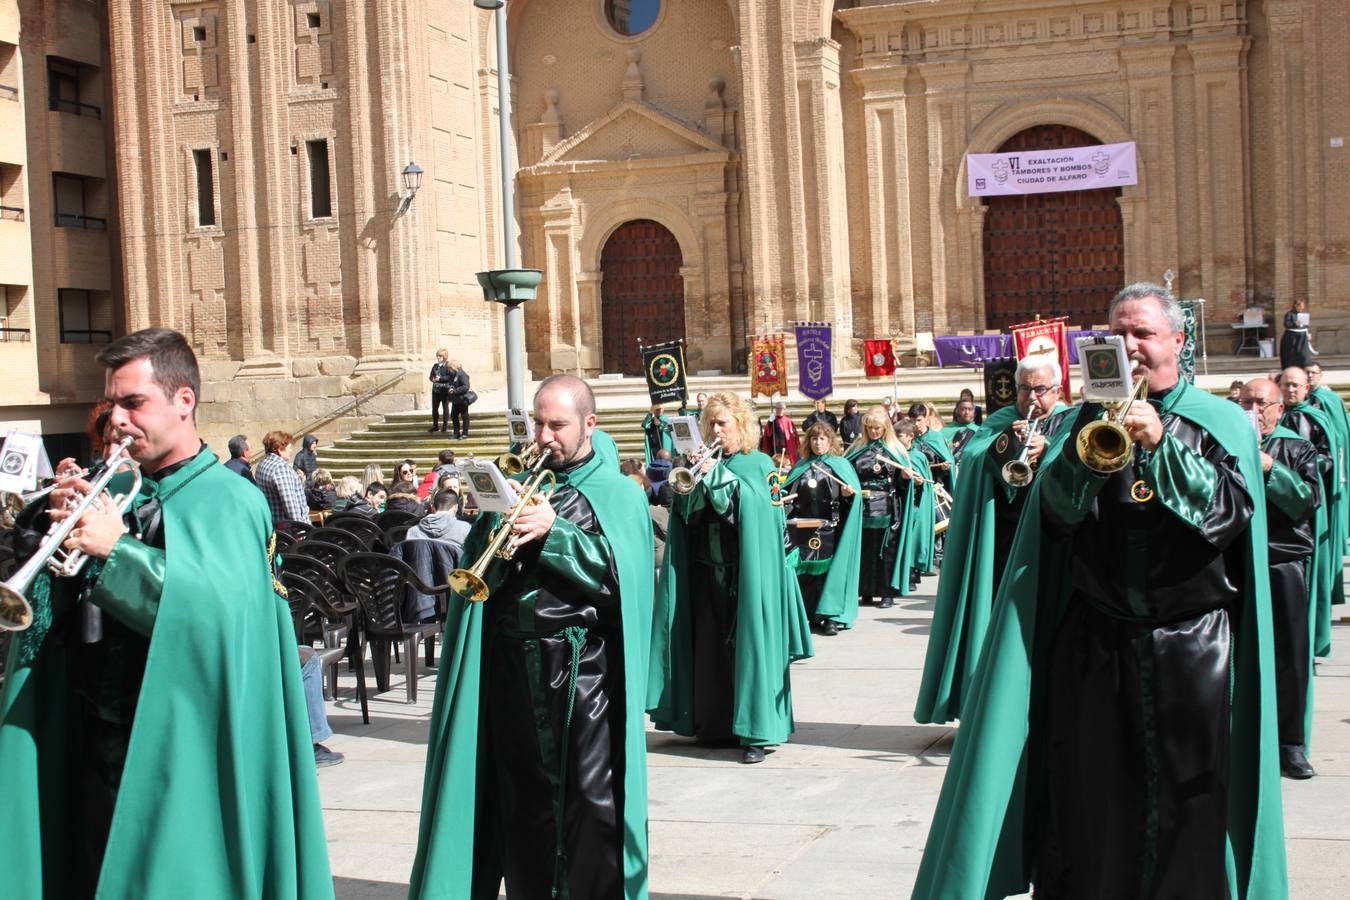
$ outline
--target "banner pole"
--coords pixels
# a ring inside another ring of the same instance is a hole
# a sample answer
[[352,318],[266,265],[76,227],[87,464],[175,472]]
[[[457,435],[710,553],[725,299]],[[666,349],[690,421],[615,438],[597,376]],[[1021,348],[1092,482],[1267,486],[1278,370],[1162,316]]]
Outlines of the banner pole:
[[1197,301],[1200,307],[1202,362],[1205,376],[1208,376],[1207,357],[1207,344],[1205,324],[1205,308],[1206,302],[1204,298],[1199,298]]

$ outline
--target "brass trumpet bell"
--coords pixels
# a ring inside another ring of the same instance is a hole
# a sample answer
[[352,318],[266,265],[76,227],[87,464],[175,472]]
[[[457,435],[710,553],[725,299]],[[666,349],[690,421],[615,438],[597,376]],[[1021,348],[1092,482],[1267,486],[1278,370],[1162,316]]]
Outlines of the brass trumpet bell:
[[1020,459],[1015,459],[1004,464],[1001,471],[1001,477],[1009,486],[1018,488],[1028,486],[1033,479],[1034,471],[1030,464]]
[[1077,448],[1080,459],[1090,469],[1100,474],[1113,474],[1130,464],[1133,454],[1132,442],[1125,428],[1109,418],[1088,423],[1080,431],[1077,437]]
[[471,602],[484,602],[488,599],[490,591],[485,581],[471,570],[457,569],[451,572],[448,580],[455,593]]
[[509,477],[514,476],[533,468],[539,457],[540,452],[539,445],[535,442],[525,447],[519,455],[508,451],[501,454],[497,457],[496,463],[500,470]]

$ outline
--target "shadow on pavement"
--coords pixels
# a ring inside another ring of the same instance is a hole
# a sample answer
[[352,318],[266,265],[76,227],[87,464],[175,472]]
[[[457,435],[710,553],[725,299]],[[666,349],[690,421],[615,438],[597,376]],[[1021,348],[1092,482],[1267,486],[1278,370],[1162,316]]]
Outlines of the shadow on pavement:
[[881,752],[916,757],[949,755],[954,729],[947,726],[911,725],[864,725],[849,723],[828,723],[798,722],[790,743],[799,745],[832,747],[867,752]]
[[927,635],[931,632],[931,617],[911,618],[881,617],[873,620],[880,623],[902,625],[906,634]]
[[[352,878],[334,877],[335,892],[337,900],[404,900],[408,894],[408,883],[391,883]],[[649,894],[650,900],[719,900],[716,895],[679,894],[654,892]]]
[[359,737],[364,737],[410,744],[427,745],[429,729],[427,719],[385,718],[379,716],[376,710],[372,709],[370,725],[364,725],[358,708],[353,715],[330,714],[328,718],[329,724],[335,733]]

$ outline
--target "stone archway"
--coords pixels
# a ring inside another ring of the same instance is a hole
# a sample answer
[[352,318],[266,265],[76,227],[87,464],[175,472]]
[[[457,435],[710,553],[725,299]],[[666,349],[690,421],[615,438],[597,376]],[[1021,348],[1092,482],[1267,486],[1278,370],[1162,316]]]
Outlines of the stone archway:
[[610,234],[600,253],[601,335],[603,350],[603,371],[641,376],[643,369],[637,346],[639,339],[648,344],[685,338],[685,316],[683,260],[679,242],[674,234],[662,224],[650,219],[633,219],[622,224]]
[[[1094,190],[992,197],[987,198],[983,232],[985,328],[1002,329],[1035,316],[1066,316],[1070,324],[1089,325],[1099,320],[1116,290],[1124,284],[1124,239],[1118,187]],[[1099,139],[1073,126],[1044,124],[1022,130],[1004,142],[997,151],[1048,150],[1099,144]]]

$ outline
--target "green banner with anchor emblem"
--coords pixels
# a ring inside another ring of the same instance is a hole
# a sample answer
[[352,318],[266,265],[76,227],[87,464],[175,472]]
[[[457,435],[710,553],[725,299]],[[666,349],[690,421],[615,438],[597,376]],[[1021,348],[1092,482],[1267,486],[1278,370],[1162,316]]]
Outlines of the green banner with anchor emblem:
[[685,403],[687,399],[685,361],[682,343],[678,341],[641,348],[645,374],[650,398],[653,405],[674,402]]

